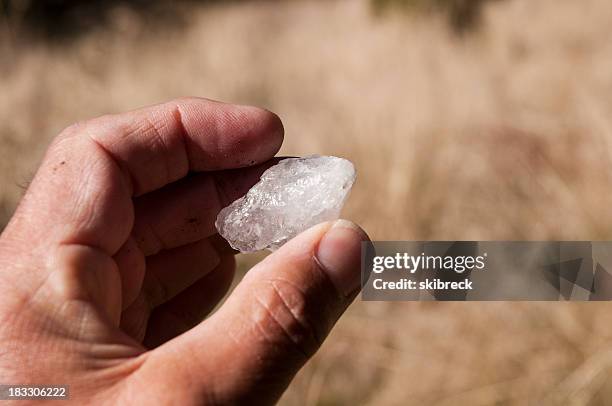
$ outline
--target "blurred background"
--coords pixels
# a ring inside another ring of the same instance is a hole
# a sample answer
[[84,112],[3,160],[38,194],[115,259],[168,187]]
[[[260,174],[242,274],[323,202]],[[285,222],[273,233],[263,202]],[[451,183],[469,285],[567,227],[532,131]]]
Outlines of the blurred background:
[[[152,1],[0,0],[0,229],[7,222],[52,137],[72,122],[189,95],[263,106],[278,113],[284,121],[286,137],[282,155],[334,154],[355,162],[359,176],[343,216],[361,223],[374,239],[464,240],[509,239],[612,239],[612,3],[608,0],[363,0],[225,1]],[[296,378],[280,403],[287,405],[522,405],[531,404],[612,405],[612,305],[604,303],[393,303],[356,301],[317,355]],[[241,257],[240,270],[244,273],[259,257]]]

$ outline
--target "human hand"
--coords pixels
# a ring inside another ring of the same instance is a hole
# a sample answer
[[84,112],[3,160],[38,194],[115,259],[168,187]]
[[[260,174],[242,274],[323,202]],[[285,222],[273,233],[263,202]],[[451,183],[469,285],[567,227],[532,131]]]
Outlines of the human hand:
[[214,220],[221,208],[245,193],[258,179],[282,144],[283,128],[278,116],[264,110],[197,99],[183,99],[123,114],[106,116],[71,126],[54,140],[13,218],[0,237],[0,382],[6,384],[70,385],[70,401],[79,404],[181,404],[269,403],[277,400],[299,368],[311,356],[360,288],[360,242],[368,238],[362,230],[344,220],[318,225],[302,233],[250,270],[220,309],[204,322],[200,322],[225,294],[232,281],[235,266],[233,250],[215,233]]

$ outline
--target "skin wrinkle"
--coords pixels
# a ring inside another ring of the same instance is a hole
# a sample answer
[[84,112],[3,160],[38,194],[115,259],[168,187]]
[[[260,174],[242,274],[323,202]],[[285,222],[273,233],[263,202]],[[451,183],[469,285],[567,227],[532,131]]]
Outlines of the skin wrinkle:
[[[161,153],[164,159],[166,175],[165,185],[179,179],[187,174],[189,170],[189,162],[186,149],[185,138],[187,135],[184,125],[181,121],[176,119],[176,113],[171,112],[171,119],[181,130],[177,137],[180,143],[178,150],[170,149],[168,141],[162,135],[161,128],[171,128],[171,125],[167,123],[160,127],[151,118],[147,116],[139,118],[136,126],[125,123],[119,126],[119,129],[113,129],[113,131],[119,134],[123,134],[123,138],[138,137],[146,139],[154,145],[161,146],[161,148],[153,148]],[[178,155],[174,152],[180,152],[179,156],[177,160],[180,168],[176,177],[172,177],[172,168],[168,160],[168,156],[173,156]],[[143,194],[143,189],[126,164],[126,170],[130,175],[133,184],[137,186],[130,196],[138,196]],[[95,141],[103,147],[111,158],[118,162],[123,163],[122,159],[111,152],[109,148],[105,147],[103,142],[94,138]],[[124,140],[117,140],[110,145],[121,144]],[[147,133],[152,134],[153,137],[142,135]],[[180,111],[180,108],[176,107],[174,111]],[[162,121],[169,121],[165,119]]]
[[130,381],[122,378],[124,376],[133,376],[137,375],[138,370],[143,366],[146,360],[146,353],[136,357],[129,361],[110,367],[113,369],[107,374],[102,374],[110,376],[93,377],[98,382],[102,381],[107,381],[111,384],[107,388],[101,392],[94,388],[90,390],[90,396],[96,400],[93,403],[104,405],[133,404],[134,403],[125,400],[125,392],[130,393],[124,389]]
[[[169,158],[172,154],[170,153],[170,149],[165,139],[161,134],[160,130],[150,117],[146,116],[142,119],[144,120],[145,131],[142,132],[142,137],[148,132],[147,129],[152,133],[153,137],[150,138],[153,144],[159,146],[161,151],[161,155],[164,159],[165,175],[165,179],[164,184],[168,184],[177,179],[179,179],[185,174],[178,174],[176,179],[173,178],[172,173],[170,167]],[[157,149],[153,147],[152,150],[154,151]]]
[[94,135],[88,132],[87,131],[86,135],[94,144],[104,152],[109,159],[111,161],[115,164],[117,168],[123,176],[122,177],[124,184],[129,196],[134,196],[135,185],[137,184],[135,179],[125,163],[115,157],[110,150],[106,149],[104,145],[96,139]]
[[[115,386],[118,388],[117,393],[122,393],[122,404],[130,405],[139,403],[136,400],[139,393],[139,385],[133,385],[133,381],[142,379],[142,375],[137,372],[145,365],[149,356],[149,352],[144,352],[134,359],[134,369],[128,372],[127,379],[122,380]],[[116,401],[109,404],[115,405],[120,403]]]
[[[283,278],[274,278],[270,283],[281,299],[287,310],[291,312],[295,320],[300,323],[304,331],[306,331],[308,335],[312,336],[312,339],[316,346],[315,348],[319,348],[323,344],[324,339],[316,328],[314,323],[309,318],[307,312],[305,301],[309,296],[303,289],[296,284]],[[291,288],[298,292],[300,302],[297,310],[291,305],[289,301],[285,296],[284,290],[278,286],[278,281],[286,285],[284,286],[291,286]]]
[[[76,186],[82,190],[74,193],[77,197],[77,199],[71,207],[73,214],[71,217],[78,223],[82,224],[81,229],[92,229],[91,225],[95,225],[95,209],[100,201],[100,197],[98,193],[95,193],[98,189],[97,187],[91,187],[92,181],[96,183],[96,179],[93,179],[94,171],[84,171],[83,181],[74,186]],[[70,239],[60,240],[60,244],[65,243],[71,243]],[[90,188],[94,193],[89,193]],[[66,225],[67,228],[73,225]],[[84,196],[90,196],[89,199]]]
[[121,145],[125,142],[123,139],[138,138],[145,139],[147,143],[151,144],[154,148],[147,148],[152,151],[154,156],[156,150],[155,146],[157,142],[156,137],[142,136],[149,132],[157,133],[157,129],[150,123],[150,118],[145,119],[149,122],[136,121],[136,124],[121,123],[118,130],[111,128],[112,131],[122,135],[122,139],[119,140],[108,142],[109,146],[104,146],[104,137],[101,137],[97,142],[102,145],[112,159],[119,162],[124,162],[127,170],[130,174],[133,186],[133,195],[137,196],[143,194],[144,188],[140,180],[132,170],[130,170],[128,163],[124,161],[121,157],[115,155],[112,151],[112,146],[117,145]]
[[[310,342],[314,343],[314,349],[318,348],[323,342],[315,328],[313,323],[308,319],[306,299],[310,295],[304,295],[303,291],[294,284],[289,282],[285,282],[281,279],[277,279],[270,282],[273,289],[278,297],[280,298],[283,305],[286,310],[291,313],[293,320],[299,324],[301,330],[297,335],[307,336],[306,342]],[[298,302],[297,306],[291,304],[289,299],[286,297],[287,291],[286,286],[291,286],[291,288],[298,292]],[[280,288],[278,282],[285,283],[285,289]],[[307,354],[308,354],[308,351],[303,351]],[[314,350],[310,353],[314,353]],[[302,334],[304,332],[307,334]]]
[[34,307],[35,300],[42,290],[43,287],[45,286],[53,271],[47,272],[45,276],[42,280],[34,290],[27,293],[24,293],[21,297],[17,299],[17,303],[12,305],[17,307],[16,311],[8,314],[2,319],[0,325],[6,325],[5,320],[9,318],[11,315],[25,313],[25,311],[20,309]]
[[[270,303],[256,294],[255,294],[254,298],[259,307],[264,313],[263,322],[271,322],[278,327],[287,341],[292,345],[287,346],[298,353],[303,362],[306,362],[310,357],[309,353],[299,341],[291,332],[286,324],[278,319],[275,311],[271,307]],[[260,337],[264,338],[270,345],[278,345],[270,333],[266,331],[266,327],[262,324],[262,319],[257,319],[252,323],[259,332]],[[292,320],[290,321],[300,324],[299,322],[293,318],[293,314],[290,310],[286,309]],[[278,300],[285,306],[285,305],[282,299]]]
[[[13,305],[17,307],[14,312],[3,315],[0,321],[0,325],[11,325],[14,327],[7,332],[3,331],[0,337],[1,348],[6,349],[7,352],[2,354],[2,358],[5,358],[9,356],[8,350],[11,346],[10,343],[13,342],[17,343],[14,347],[15,350],[19,350],[25,348],[21,345],[22,338],[15,336],[19,330],[18,327],[23,328],[22,326],[28,326],[38,322],[37,320],[28,320],[30,319],[19,317],[25,314],[29,314],[28,310],[33,307],[30,302],[33,302],[33,296],[28,296],[24,295]],[[40,287],[35,291],[35,293],[39,291]],[[1,368],[0,373],[5,372]]]
[[[62,327],[62,324],[57,322],[53,317],[48,317],[48,307],[43,307],[40,303],[45,303],[44,299],[39,300],[38,297],[42,294],[46,295],[49,294],[42,289],[47,286],[48,280],[53,273],[51,272],[35,292],[23,303],[23,307],[26,306],[37,314],[43,314],[46,316],[41,319],[45,325],[54,327],[45,331],[52,332],[55,337],[69,340],[74,339],[75,331],[77,339],[84,338],[82,332],[84,328],[84,319],[81,317],[78,318],[79,322],[79,326],[75,329],[74,324],[68,328],[58,329],[58,327]],[[79,298],[68,298],[54,314],[61,314],[68,305],[73,304],[82,304],[79,308],[83,305],[90,306],[91,304],[88,297],[83,297]],[[27,310],[19,310],[18,314],[27,313]],[[62,270],[59,269],[54,272],[59,272]]]
[[[69,249],[70,247],[81,248],[85,250],[90,250],[98,254],[103,256],[114,269],[110,270],[109,274],[115,273],[119,284],[121,281],[117,264],[111,256],[110,258],[104,250],[92,245],[76,243],[59,243],[57,250],[58,253],[62,248]],[[98,307],[99,304],[92,300],[92,294],[85,289],[80,289],[78,296],[71,297],[67,296],[62,299],[69,301],[73,300],[82,301],[86,303],[91,303]],[[61,267],[52,267],[54,269],[50,272],[49,276],[56,273],[77,272],[76,270],[67,271],[67,268]],[[106,316],[106,310],[98,308],[96,310],[102,315]],[[100,277],[99,272],[94,272],[94,277],[97,279]],[[45,283],[48,284],[50,277],[46,277]],[[98,279],[95,286],[100,286],[100,282]],[[60,280],[64,280],[64,276],[60,276]],[[89,270],[80,270],[80,272],[86,272]],[[69,267],[74,265],[69,264],[65,264]],[[50,291],[56,293],[52,288]],[[67,292],[71,295],[73,292]],[[54,262],[58,259],[54,258]],[[55,266],[60,265],[54,263]]]
[[[152,311],[149,304],[146,299],[144,294],[141,290],[136,299],[128,308],[124,310],[120,321],[120,325],[126,332],[129,336],[140,342],[144,337],[148,323],[149,317]],[[140,308],[142,312],[136,312],[141,314],[142,317],[129,317]],[[133,323],[126,325],[126,315],[130,321],[134,321],[135,318],[137,322],[136,326]]]
[[[147,355],[147,349],[124,332],[120,332],[120,335],[104,337],[107,341],[103,342],[92,340],[84,341],[74,337],[67,338],[71,343],[70,347],[72,348],[74,353],[78,353],[88,359],[86,370],[96,370],[103,371],[111,367],[123,367],[129,369],[130,362]],[[83,329],[88,327],[84,322]],[[86,350],[83,346],[87,346]]]
[[[216,133],[226,133],[230,134],[240,132],[245,134],[245,138],[250,145],[251,149],[255,150],[254,155],[260,155],[261,150],[261,146],[258,144],[251,145],[250,139],[253,133],[253,124],[249,125],[248,115],[240,109],[231,109],[233,110],[222,111],[221,115],[222,119],[214,120]],[[237,167],[244,167],[250,165],[251,161],[244,160],[244,148],[243,141],[236,141],[236,145],[221,143],[221,138],[217,137],[214,150],[219,152],[228,158],[231,156],[237,157],[235,163]],[[228,152],[229,146],[236,148]]]
[[[141,274],[139,279],[135,281],[139,291],[143,282],[146,271],[146,261],[143,253],[132,235],[130,235],[113,259],[117,264],[121,278],[122,287],[122,296],[125,292],[126,287],[124,284],[124,277],[129,281],[131,278],[130,285],[134,285],[134,281],[133,274],[136,273],[136,275]],[[135,292],[134,297],[122,297],[122,312],[137,299],[137,292]],[[132,286],[127,286],[127,288],[134,287]]]
[[[212,160],[210,156],[211,155],[211,150],[218,153],[220,152],[223,154],[222,150],[219,146],[221,145],[221,137],[211,137],[210,134],[205,134],[204,139],[206,140],[208,148],[204,149],[208,158]],[[211,132],[215,134],[221,134],[220,129],[222,125],[223,120],[215,119],[214,116],[217,116],[210,111],[207,115],[207,122],[212,124],[215,127],[209,133]],[[202,162],[198,162],[198,166],[202,165]],[[211,143],[215,143],[212,145],[211,149]],[[191,161],[193,162],[193,158]]]
[[[119,398],[125,396],[125,392],[121,390],[129,381],[128,379],[122,379],[126,376],[132,377],[137,375],[138,370],[146,363],[148,356],[147,352],[143,352],[134,356],[127,358],[106,366],[106,368],[97,368],[89,371],[94,374],[87,379],[98,383],[94,388],[89,389],[89,396],[97,400],[92,403],[113,405],[118,404],[131,404],[129,403],[119,402]],[[101,393],[99,390],[103,383],[107,383],[107,387]]]
[[[8,290],[3,293],[3,300],[6,300],[10,303],[6,303],[7,307],[17,306],[17,310],[14,314],[21,314],[23,308],[27,307],[30,302],[44,284],[49,276],[50,272],[45,272],[42,279],[34,277],[28,278],[27,283],[19,283],[9,282],[9,275],[2,275],[4,289],[9,289],[12,294],[9,298]],[[27,275],[33,275],[32,271],[40,268],[47,269],[50,256],[45,256],[46,260],[41,263],[20,264],[16,264],[9,260],[10,256],[4,255],[0,257],[0,261],[5,269],[12,268],[14,272],[18,272],[19,268],[22,268],[22,274]],[[3,233],[1,238],[2,244],[2,253],[7,255],[6,247],[13,247],[9,254],[22,255],[22,249],[17,242],[13,248],[14,239],[6,238],[7,233]],[[12,315],[11,312],[3,317],[0,313],[0,325],[7,325],[8,321]],[[32,284],[37,285],[32,290]],[[32,249],[29,254],[32,254]],[[13,244],[10,244],[11,240]]]
[[180,159],[179,162],[186,162],[187,166],[184,170],[185,174],[189,172],[189,168],[193,167],[191,158],[188,150],[186,141],[188,132],[185,126],[184,119],[184,114],[179,103],[175,103],[172,112],[177,125],[179,128],[179,134],[178,139],[181,144],[179,151],[183,151],[183,159]]
[[[120,365],[124,361],[128,361],[133,359],[146,353],[146,349],[142,347],[138,348],[134,346],[133,340],[130,340],[129,345],[124,343],[102,343],[95,346],[92,349],[89,353],[92,357],[102,362],[107,366],[109,362],[112,365],[116,364]],[[117,353],[122,353],[127,351],[131,355],[117,356]]]

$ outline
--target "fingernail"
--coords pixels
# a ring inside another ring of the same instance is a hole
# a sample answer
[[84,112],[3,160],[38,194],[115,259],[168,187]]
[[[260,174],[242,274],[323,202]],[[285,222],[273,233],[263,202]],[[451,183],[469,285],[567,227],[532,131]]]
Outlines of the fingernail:
[[361,242],[369,240],[367,234],[357,225],[349,221],[340,219],[336,221],[323,237],[320,242],[316,254],[316,259],[327,274],[339,292],[345,296],[349,296],[360,288],[361,269]]

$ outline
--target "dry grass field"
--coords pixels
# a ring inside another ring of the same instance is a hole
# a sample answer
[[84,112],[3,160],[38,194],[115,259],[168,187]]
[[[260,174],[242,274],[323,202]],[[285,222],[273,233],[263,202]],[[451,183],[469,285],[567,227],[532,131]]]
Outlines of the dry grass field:
[[[458,35],[443,14],[391,11],[376,13],[367,0],[295,1],[216,2],[206,6],[192,6],[173,24],[158,24],[123,6],[110,10],[109,23],[64,43],[20,38],[18,21],[0,20],[0,225],[8,219],[50,139],[69,123],[105,113],[125,110],[183,95],[195,95],[267,107],[282,116],[287,133],[282,155],[333,154],[351,158],[358,170],[358,180],[344,215],[362,224],[374,239],[612,239],[612,3],[608,0],[509,0],[484,3],[480,24],[473,31]],[[281,401],[288,405],[603,405],[612,404],[612,305],[603,303],[368,303],[357,300],[318,354],[298,376]],[[242,257],[243,270],[254,260]]]

